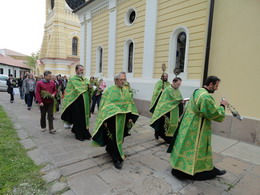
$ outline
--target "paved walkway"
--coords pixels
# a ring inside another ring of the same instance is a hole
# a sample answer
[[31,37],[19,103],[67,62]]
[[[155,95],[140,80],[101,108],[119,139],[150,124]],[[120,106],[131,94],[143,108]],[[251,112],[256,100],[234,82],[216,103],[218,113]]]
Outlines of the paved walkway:
[[[62,121],[60,119],[60,113],[55,114],[54,126],[58,129],[55,135],[40,131],[39,121],[40,115],[37,105],[34,105],[32,110],[28,111],[23,101],[16,97],[14,104],[9,103],[9,97],[7,93],[0,92],[0,103],[14,122],[14,125],[21,139],[21,142],[28,151],[28,154],[37,164],[46,165],[42,170],[43,174],[50,175],[45,179],[53,182],[64,181],[68,183],[70,190],[64,193],[65,195],[104,194],[139,194],[143,195],[172,194],[239,194],[243,195],[245,194],[256,195],[260,193],[260,148],[252,145],[215,135],[212,136],[213,142],[214,160],[216,167],[227,170],[227,174],[220,178],[208,181],[180,181],[173,177],[170,172],[169,156],[166,152],[167,146],[162,140],[156,141],[153,136],[153,132],[149,126],[150,119],[142,116],[141,115],[132,132],[132,136],[126,138],[123,147],[127,157],[123,164],[122,170],[115,169],[109,157],[103,148],[93,147],[90,146],[90,141],[81,142],[76,140],[70,130],[64,129]],[[91,119],[91,131],[94,124],[95,118],[95,114]]]

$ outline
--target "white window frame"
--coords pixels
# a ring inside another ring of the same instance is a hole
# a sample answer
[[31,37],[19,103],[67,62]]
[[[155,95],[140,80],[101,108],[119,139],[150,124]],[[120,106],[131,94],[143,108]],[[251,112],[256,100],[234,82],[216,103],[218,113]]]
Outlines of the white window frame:
[[170,77],[174,77],[175,76],[173,72],[173,71],[176,66],[176,58],[177,40],[178,36],[181,32],[185,32],[186,34],[186,42],[185,55],[184,68],[184,72],[180,73],[180,75],[177,75],[183,79],[187,79],[188,72],[187,68],[188,68],[189,44],[189,31],[187,27],[183,26],[177,26],[173,31],[172,35],[170,39],[169,50],[168,68],[168,72]]
[[[95,76],[97,77],[101,77],[103,72],[104,66],[104,59],[103,61],[104,57],[104,49],[102,45],[101,45],[97,47],[96,52],[96,71]],[[100,51],[102,48],[102,66],[101,73],[99,69],[100,67],[99,68],[100,60]]]
[[[73,36],[72,39],[72,46],[71,55],[74,56],[79,56],[79,38],[77,36]],[[73,54],[73,42],[75,38],[77,41],[77,46],[76,55]]]
[[[135,49],[135,43],[133,39],[128,39],[126,42],[125,40],[124,49],[123,69],[125,73],[126,72],[127,77],[129,78],[133,78],[134,70],[134,61],[135,57],[134,59]],[[132,69],[132,73],[129,73],[128,70],[128,61],[129,47],[130,43],[133,43],[133,60]]]
[[[125,25],[127,26],[131,26],[136,22],[137,16],[137,10],[135,8],[131,7],[130,7],[126,13],[125,18]],[[129,20],[130,14],[133,10],[135,13],[135,18],[132,24],[131,22],[130,24]]]

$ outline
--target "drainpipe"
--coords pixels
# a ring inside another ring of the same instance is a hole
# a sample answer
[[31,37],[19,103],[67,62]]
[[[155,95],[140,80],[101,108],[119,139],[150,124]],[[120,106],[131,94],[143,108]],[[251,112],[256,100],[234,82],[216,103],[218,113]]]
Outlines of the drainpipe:
[[204,84],[208,75],[209,60],[210,52],[211,39],[212,29],[213,20],[214,8],[215,0],[211,0],[210,4],[210,8],[208,24],[207,40],[206,47],[205,60],[204,67],[203,84],[202,86],[204,86]]

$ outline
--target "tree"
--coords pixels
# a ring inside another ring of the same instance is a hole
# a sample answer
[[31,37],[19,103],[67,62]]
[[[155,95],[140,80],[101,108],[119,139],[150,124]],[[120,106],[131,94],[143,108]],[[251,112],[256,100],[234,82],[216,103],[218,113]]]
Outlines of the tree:
[[26,60],[26,63],[28,66],[33,72],[34,74],[35,72],[36,65],[38,58],[39,60],[39,56],[40,52],[39,51],[36,53],[32,53],[30,57],[29,55]]

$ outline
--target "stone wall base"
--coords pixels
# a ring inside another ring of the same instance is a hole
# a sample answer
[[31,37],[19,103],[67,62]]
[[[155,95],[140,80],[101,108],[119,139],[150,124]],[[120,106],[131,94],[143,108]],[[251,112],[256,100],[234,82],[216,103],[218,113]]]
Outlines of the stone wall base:
[[[234,139],[245,142],[255,145],[260,146],[260,120],[254,119],[245,118],[241,121],[240,121],[232,116],[231,115],[227,115],[225,119],[222,123],[214,122],[212,122],[212,129],[213,133],[224,137]],[[149,111],[150,102],[145,100],[135,99],[135,102],[140,115],[142,115],[151,118],[151,114]]]

